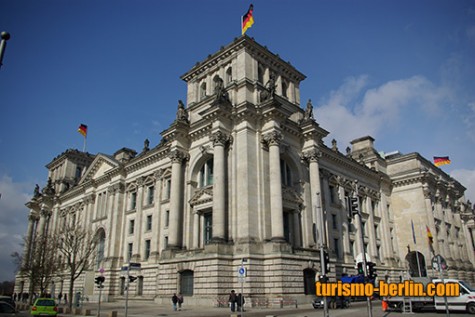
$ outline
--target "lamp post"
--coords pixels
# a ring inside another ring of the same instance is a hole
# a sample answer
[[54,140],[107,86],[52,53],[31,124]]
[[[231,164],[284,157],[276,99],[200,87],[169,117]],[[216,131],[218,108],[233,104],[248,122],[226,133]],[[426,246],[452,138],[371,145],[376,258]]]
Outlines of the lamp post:
[[3,60],[3,58],[6,46],[6,40],[7,42],[10,38],[10,34],[7,32],[1,32],[0,37],[1,38],[0,45],[0,68],[1,68]]

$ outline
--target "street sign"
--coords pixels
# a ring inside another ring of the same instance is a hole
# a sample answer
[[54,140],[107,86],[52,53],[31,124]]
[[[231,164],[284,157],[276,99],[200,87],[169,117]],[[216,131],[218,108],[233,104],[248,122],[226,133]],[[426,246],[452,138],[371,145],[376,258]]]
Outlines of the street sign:
[[140,270],[141,268],[141,263],[130,263],[130,270]]
[[243,266],[241,266],[238,270],[238,277],[241,278],[245,278],[247,274],[247,271],[245,267]]

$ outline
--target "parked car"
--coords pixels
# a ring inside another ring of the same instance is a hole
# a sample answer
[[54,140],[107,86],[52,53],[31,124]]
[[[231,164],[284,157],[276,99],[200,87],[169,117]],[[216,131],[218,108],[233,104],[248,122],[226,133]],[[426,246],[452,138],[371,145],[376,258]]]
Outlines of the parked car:
[[[334,309],[337,308],[347,308],[350,306],[350,302],[349,298],[345,297],[326,297],[328,305],[328,308]],[[319,309],[324,307],[324,297],[316,297],[312,303],[312,305],[315,309]]]
[[54,299],[52,298],[37,298],[34,303],[31,309],[30,314],[33,316],[57,316],[58,312],[58,308],[56,303]]
[[20,312],[17,311],[14,306],[13,306],[6,302],[2,301],[0,301],[0,316],[3,317],[9,316],[14,317],[28,317],[29,315],[28,313]]
[[14,307],[15,307],[15,303],[11,297],[9,296],[2,296],[4,295],[0,296],[0,302],[5,302],[9,304]]

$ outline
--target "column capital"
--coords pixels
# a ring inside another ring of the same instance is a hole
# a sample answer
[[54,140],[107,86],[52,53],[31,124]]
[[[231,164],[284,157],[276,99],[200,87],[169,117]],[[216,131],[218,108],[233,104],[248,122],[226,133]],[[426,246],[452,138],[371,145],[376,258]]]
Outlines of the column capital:
[[213,146],[224,146],[232,142],[232,137],[226,134],[221,131],[218,131],[210,135],[210,139],[213,143]]
[[283,140],[283,136],[281,132],[279,131],[272,131],[263,135],[263,139],[262,141],[265,145],[270,146],[276,146],[280,145],[281,141]]
[[181,163],[185,160],[188,159],[188,154],[180,150],[174,150],[169,153],[169,158],[171,159],[172,163]]
[[323,153],[319,149],[315,148],[313,148],[302,153],[301,158],[303,161],[307,161],[308,163],[317,162],[318,162],[319,158],[321,158]]

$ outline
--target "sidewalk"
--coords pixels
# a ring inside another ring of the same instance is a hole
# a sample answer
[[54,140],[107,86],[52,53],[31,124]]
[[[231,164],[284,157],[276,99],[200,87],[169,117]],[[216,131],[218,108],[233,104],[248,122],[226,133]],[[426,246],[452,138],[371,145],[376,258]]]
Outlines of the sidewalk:
[[[323,313],[322,309],[316,310],[309,304],[302,304],[297,308],[293,307],[279,308],[247,308],[245,312],[241,313],[238,312],[232,313],[229,308],[204,307],[203,306],[191,307],[183,306],[182,311],[173,311],[171,304],[169,305],[159,305],[151,301],[131,301],[128,306],[127,313],[127,317],[151,317],[172,316],[195,317],[266,317],[270,316],[283,317],[300,317],[321,316]],[[125,317],[125,301],[111,302],[101,303],[101,312],[100,317]],[[330,316],[359,316],[366,313],[366,302],[357,302],[352,304],[350,308],[330,310]],[[80,315],[68,314],[59,314],[57,316],[66,317],[98,316],[98,303],[87,303],[82,307]],[[388,316],[381,312],[379,301],[374,303],[374,317]],[[90,315],[84,313],[89,309]],[[116,315],[112,315],[115,310]]]

